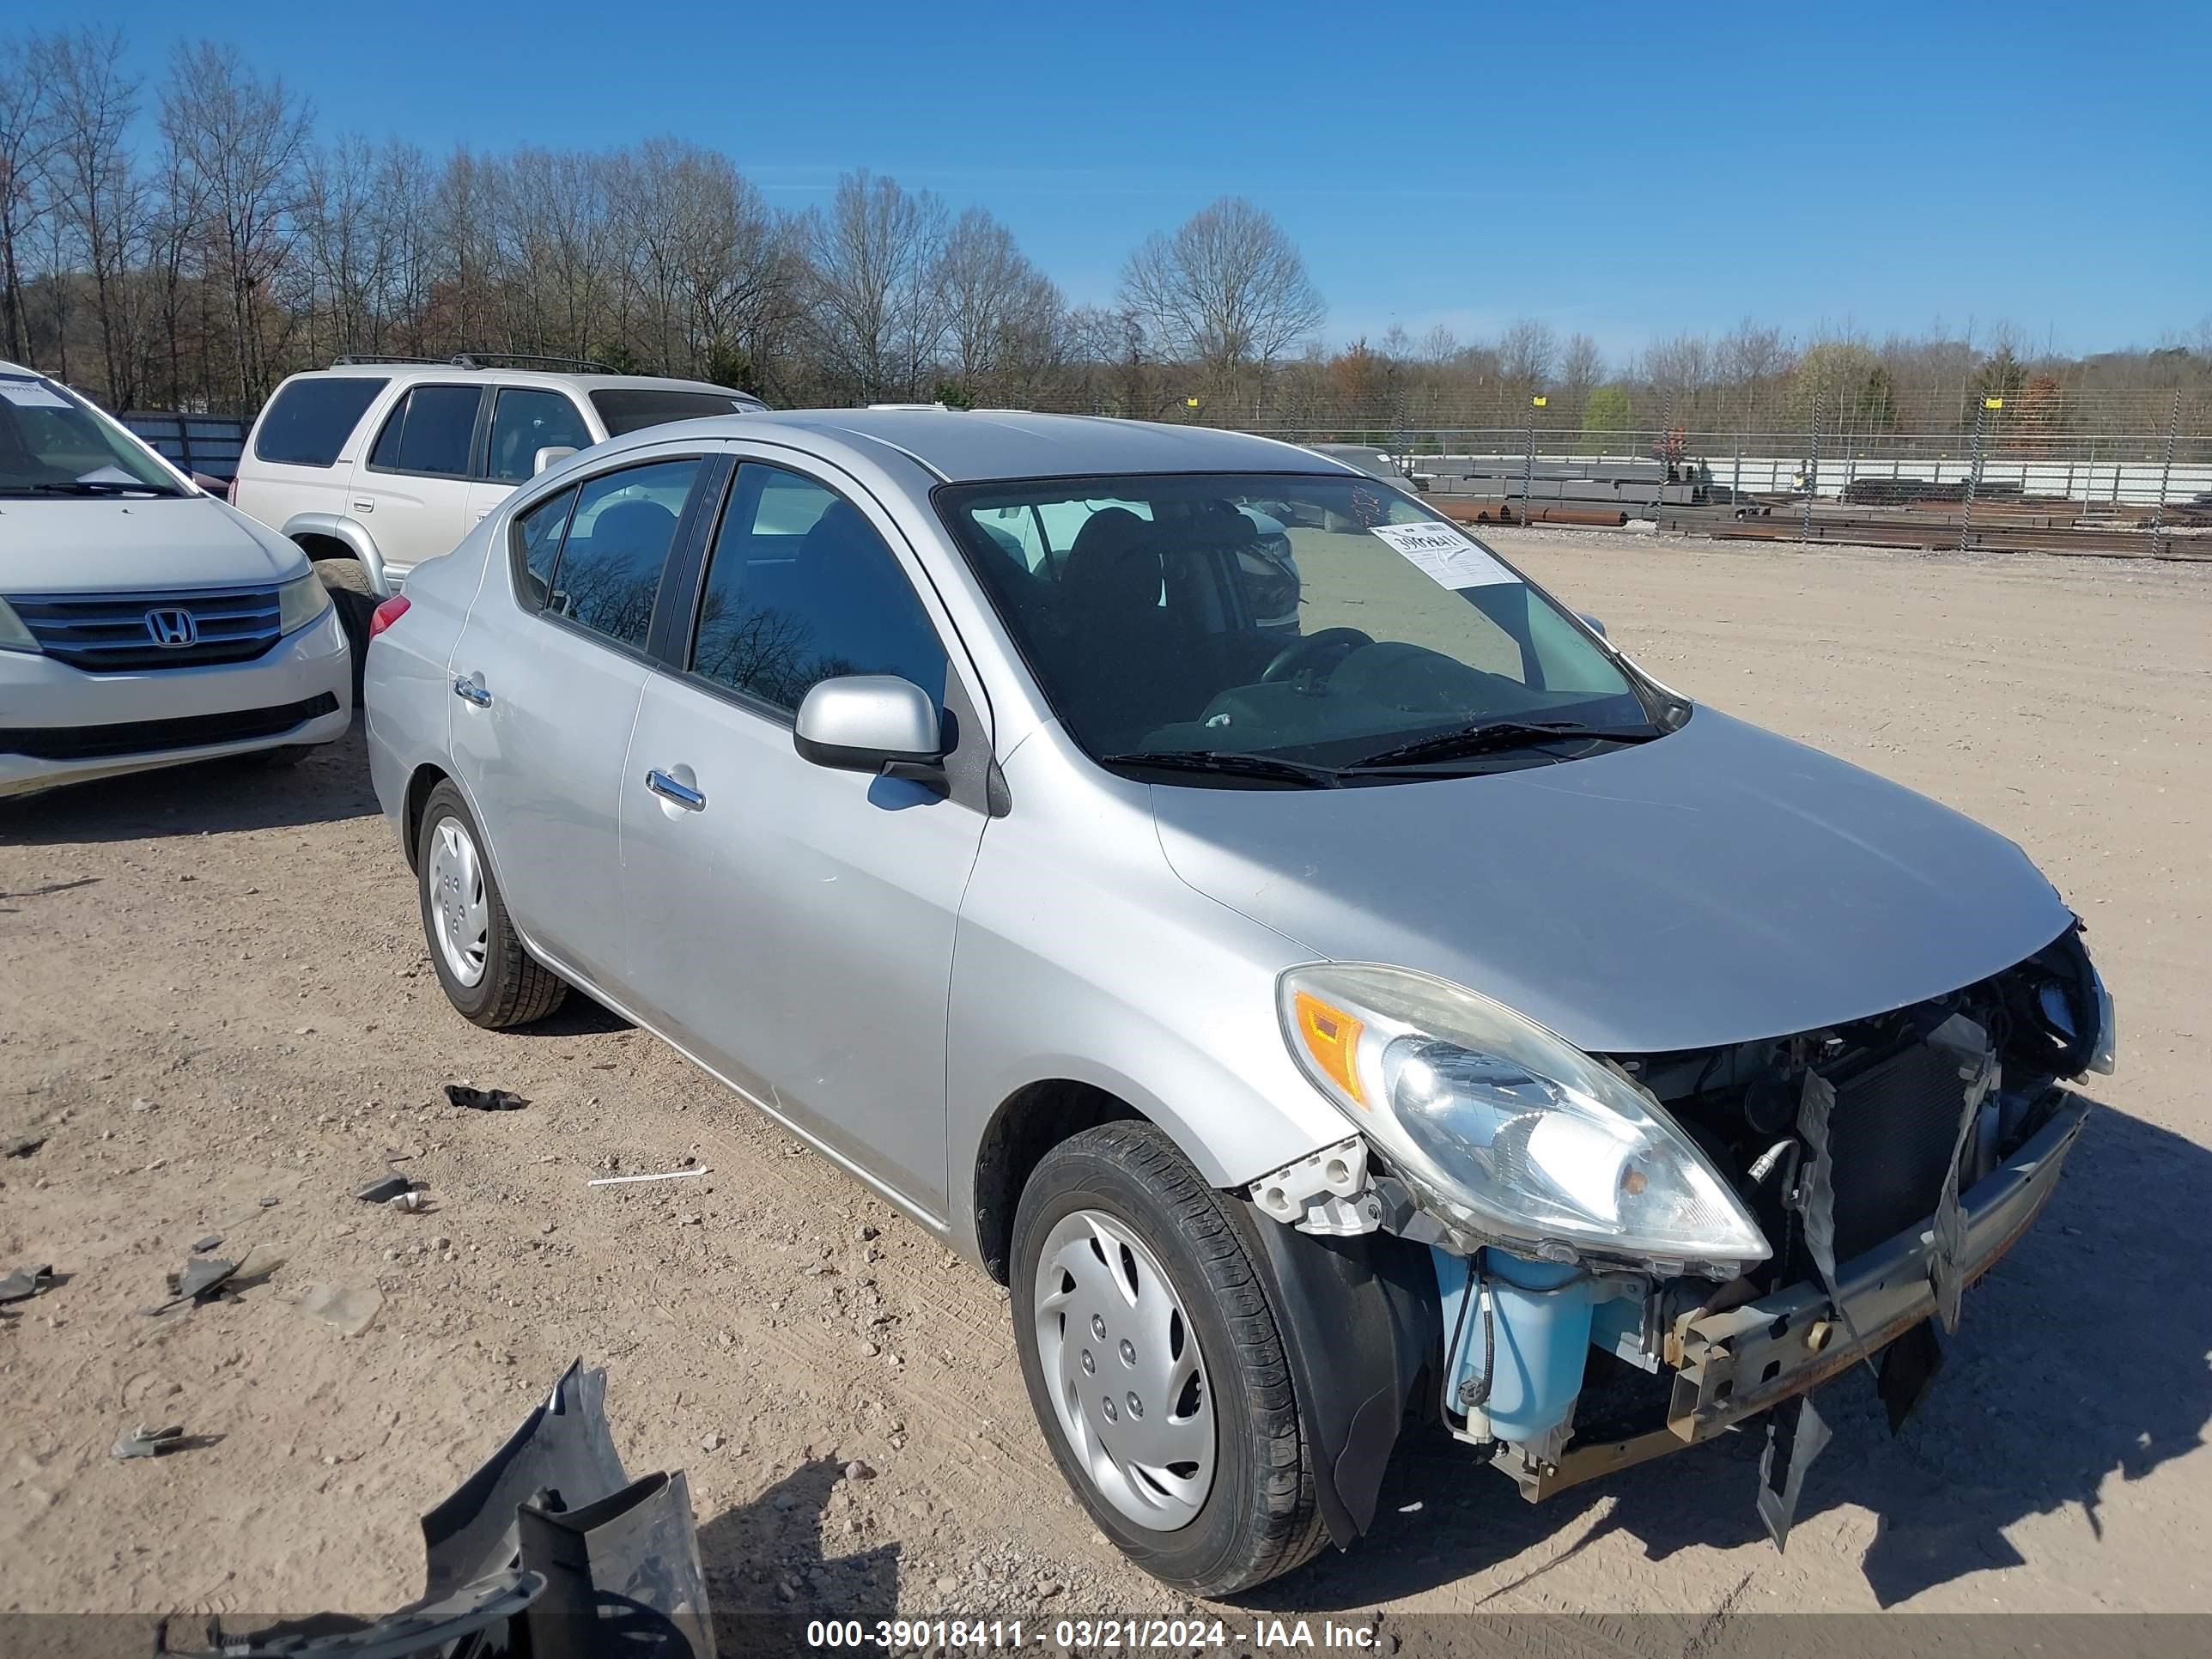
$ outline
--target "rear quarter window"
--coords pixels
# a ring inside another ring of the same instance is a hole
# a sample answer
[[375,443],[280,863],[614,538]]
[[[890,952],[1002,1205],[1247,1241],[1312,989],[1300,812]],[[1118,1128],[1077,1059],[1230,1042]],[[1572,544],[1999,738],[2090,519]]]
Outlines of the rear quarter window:
[[657,425],[743,411],[754,406],[753,401],[737,392],[710,392],[677,388],[605,388],[591,391],[589,397],[610,436],[616,437]]
[[252,445],[256,459],[276,464],[321,467],[331,466],[365,410],[389,382],[381,377],[334,376],[295,380],[281,387],[263,416]]

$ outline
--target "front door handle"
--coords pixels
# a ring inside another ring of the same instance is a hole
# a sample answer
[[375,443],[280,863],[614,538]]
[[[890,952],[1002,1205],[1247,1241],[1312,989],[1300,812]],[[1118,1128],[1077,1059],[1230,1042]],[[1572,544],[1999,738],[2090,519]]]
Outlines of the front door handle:
[[707,806],[707,798],[704,793],[679,781],[666,772],[655,769],[646,773],[645,784],[649,791],[688,810],[701,811]]
[[454,694],[477,708],[489,708],[493,701],[492,694],[479,681],[469,677],[456,677],[453,688]]

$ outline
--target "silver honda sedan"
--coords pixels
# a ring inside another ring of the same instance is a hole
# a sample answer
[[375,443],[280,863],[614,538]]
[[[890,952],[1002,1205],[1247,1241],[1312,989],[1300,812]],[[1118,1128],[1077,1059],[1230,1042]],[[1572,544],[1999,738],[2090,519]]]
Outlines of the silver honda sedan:
[[561,461],[516,492],[376,612],[365,691],[374,783],[416,874],[433,963],[455,1009],[490,1028],[540,1019],[574,986],[647,1028],[1011,1288],[1016,1342],[1041,1429],[1073,1490],[1109,1538],[1163,1581],[1206,1595],[1249,1588],[1370,1527],[1385,1464],[1409,1418],[1437,1424],[1534,1498],[1758,1420],[1770,1443],[1753,1503],[1779,1543],[1825,1428],[1814,1385],[1865,1362],[1899,1422],[1932,1379],[1966,1287],[2019,1237],[2050,1195],[2087,1109],[2061,1081],[2112,1066],[2113,1016],[2073,914],[2014,845],[1939,805],[1668,690],[1491,550],[1389,483],[1301,448],[1216,431],[1017,413],[909,409],[755,416],[653,429]]

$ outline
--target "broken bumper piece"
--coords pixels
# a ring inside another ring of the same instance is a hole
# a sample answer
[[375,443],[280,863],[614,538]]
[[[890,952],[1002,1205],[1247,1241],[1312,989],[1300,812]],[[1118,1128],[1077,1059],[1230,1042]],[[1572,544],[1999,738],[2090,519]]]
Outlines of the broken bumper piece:
[[1931,1225],[1916,1229],[1839,1266],[1836,1299],[1816,1283],[1802,1283],[1750,1304],[1686,1318],[1669,1337],[1668,1359],[1677,1368],[1668,1428],[1680,1443],[1698,1443],[1808,1390],[1864,1359],[1938,1313],[1938,1284],[1953,1272],[1962,1285],[1978,1279],[2020,1238],[2045,1204],[2086,1120],[2086,1106],[2069,1099],[2028,1142],[1959,1200],[1963,1222],[1954,1261],[1945,1262],[1942,1242]]
[[532,1659],[590,1659],[617,1651],[633,1659],[714,1659],[714,1644],[688,1490],[681,1472],[630,1480],[624,1473],[604,1413],[605,1373],[576,1364],[484,1466],[422,1521],[427,1559],[425,1597],[374,1621],[331,1613],[247,1632],[228,1631],[209,1620],[202,1645],[166,1621],[156,1635],[155,1659],[395,1659],[411,1655],[459,1659],[527,1654]]

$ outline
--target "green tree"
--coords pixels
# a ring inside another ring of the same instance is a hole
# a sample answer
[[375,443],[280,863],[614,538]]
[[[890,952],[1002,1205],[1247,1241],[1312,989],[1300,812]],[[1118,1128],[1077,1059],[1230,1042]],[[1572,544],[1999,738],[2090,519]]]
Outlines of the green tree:
[[1607,385],[1595,387],[1586,400],[1581,425],[1584,433],[1596,434],[1620,433],[1628,430],[1632,418],[1632,407],[1628,390],[1618,385]]

